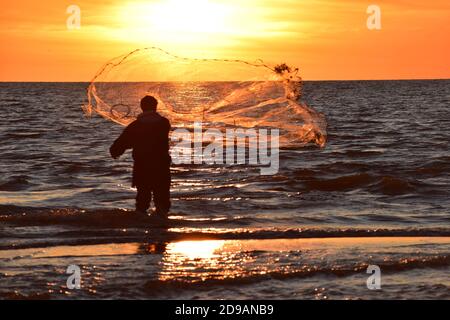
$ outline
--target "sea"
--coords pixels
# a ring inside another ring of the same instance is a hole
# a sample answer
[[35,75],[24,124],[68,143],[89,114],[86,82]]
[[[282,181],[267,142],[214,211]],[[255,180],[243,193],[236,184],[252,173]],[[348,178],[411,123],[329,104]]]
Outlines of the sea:
[[87,83],[0,83],[0,299],[450,299],[450,80],[405,81],[311,81],[304,84],[304,99],[309,106],[325,115],[327,122],[327,144],[322,148],[313,145],[279,150],[279,171],[273,175],[261,175],[258,167],[247,165],[172,164],[172,207],[168,226],[149,225],[133,212],[135,191],[131,186],[132,159],[129,151],[118,160],[111,160],[108,149],[124,127],[98,116],[86,118],[80,107],[86,103]]

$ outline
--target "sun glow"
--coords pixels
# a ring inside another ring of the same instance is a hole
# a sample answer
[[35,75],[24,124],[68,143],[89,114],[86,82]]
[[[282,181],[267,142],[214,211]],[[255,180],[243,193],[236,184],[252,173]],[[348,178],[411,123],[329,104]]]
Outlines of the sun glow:
[[211,2],[207,0],[193,0],[189,1],[181,0],[168,0],[151,3],[145,2],[131,2],[119,8],[120,21],[125,27],[128,39],[140,41],[145,40],[155,40],[159,43],[168,43],[213,44],[224,39],[217,39],[217,35],[223,35],[231,31],[233,11],[233,7],[224,3]]

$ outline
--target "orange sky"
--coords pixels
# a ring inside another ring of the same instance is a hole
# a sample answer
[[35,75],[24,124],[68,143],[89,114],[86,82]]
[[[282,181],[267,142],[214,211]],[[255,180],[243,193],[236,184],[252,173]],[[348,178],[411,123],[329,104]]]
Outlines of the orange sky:
[[[2,3],[0,14],[0,62],[0,81],[89,81],[102,64],[111,58],[140,47],[158,46],[180,55],[198,57],[230,57],[251,60],[260,58],[273,63],[285,62],[300,67],[302,77],[307,80],[332,79],[397,79],[450,78],[450,0],[425,1],[421,0],[247,0],[164,0],[160,1],[124,0],[39,0],[15,0]],[[381,7],[381,30],[368,30],[366,23],[368,16],[366,9],[371,3]],[[69,15],[65,11],[70,4],[77,4],[81,10],[81,30],[68,30],[66,24]]]

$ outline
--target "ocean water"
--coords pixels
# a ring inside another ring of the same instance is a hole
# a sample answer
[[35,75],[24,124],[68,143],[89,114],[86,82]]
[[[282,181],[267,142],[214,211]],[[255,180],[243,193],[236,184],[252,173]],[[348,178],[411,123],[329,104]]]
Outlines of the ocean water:
[[[87,83],[0,83],[0,298],[36,299],[117,298],[160,299],[195,298],[228,299],[236,298],[277,299],[367,299],[450,298],[450,114],[450,80],[430,81],[361,81],[307,82],[304,87],[305,99],[310,106],[326,115],[328,123],[328,144],[322,149],[312,146],[281,150],[279,172],[272,176],[261,176],[259,168],[250,166],[173,165],[171,228],[152,227],[133,215],[135,190],[130,187],[132,158],[128,153],[119,160],[111,160],[107,149],[124,128],[97,116],[86,120],[80,107],[85,101]],[[68,265],[78,265],[81,269],[81,290],[69,290],[66,285]],[[381,290],[369,290],[366,284],[368,265],[379,265],[381,272]]]

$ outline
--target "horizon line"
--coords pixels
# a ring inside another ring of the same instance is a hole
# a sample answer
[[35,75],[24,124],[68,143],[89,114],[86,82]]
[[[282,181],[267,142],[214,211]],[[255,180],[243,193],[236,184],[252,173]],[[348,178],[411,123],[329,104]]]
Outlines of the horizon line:
[[[325,81],[332,82],[340,82],[349,81],[347,82],[356,81],[427,81],[446,80],[450,80],[450,76],[449,78],[397,78],[375,79],[312,79],[310,80],[302,79],[303,82],[327,82]],[[60,81],[62,80],[50,81],[46,80],[42,81],[38,81],[32,80],[34,81],[24,80],[0,80],[0,83],[91,83],[93,80],[87,81],[76,80],[72,81]],[[102,81],[105,82],[118,82],[116,83],[125,82],[135,83],[144,82],[184,82],[182,81]],[[214,82],[211,80],[199,80],[198,82]],[[219,82],[234,82],[232,81],[216,81]],[[190,82],[196,82],[198,81],[187,81]]]

